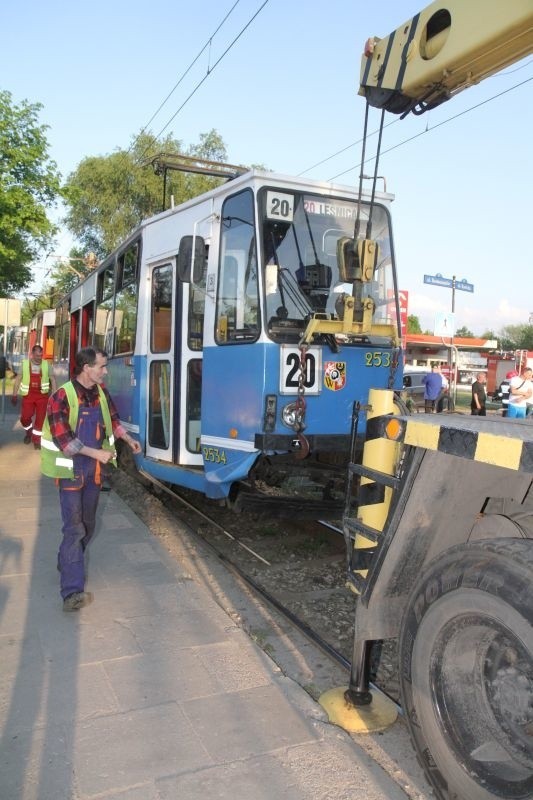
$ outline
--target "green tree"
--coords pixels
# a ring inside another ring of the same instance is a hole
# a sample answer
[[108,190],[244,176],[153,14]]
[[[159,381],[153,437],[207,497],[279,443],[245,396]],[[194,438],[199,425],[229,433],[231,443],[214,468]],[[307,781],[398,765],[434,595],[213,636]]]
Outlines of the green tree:
[[50,244],[56,228],[47,215],[47,211],[53,208],[60,194],[60,176],[55,163],[48,155],[48,144],[45,133],[47,126],[39,124],[38,115],[43,106],[23,101],[16,106],[9,91],[0,91],[0,296],[5,296],[21,290],[31,282],[32,276],[30,266],[40,252]]
[[456,337],[465,338],[474,338],[474,335],[472,331],[466,326],[462,326],[456,330],[455,335]]
[[[118,150],[110,155],[85,158],[69,177],[66,184],[66,201],[68,209],[65,224],[80,244],[83,252],[93,251],[100,261],[110,252],[144,219],[162,210],[163,200],[164,170],[153,171],[157,156],[163,154],[170,156],[182,155],[219,161],[226,160],[226,150],[223,139],[214,130],[200,135],[200,143],[184,150],[181,142],[170,137],[158,141],[150,133],[143,133],[136,137],[128,150]],[[193,175],[168,170],[166,177],[166,202],[172,195],[175,205],[219,184],[224,180],[201,175]]]
[[417,334],[422,333],[420,322],[418,316],[414,315],[408,315],[407,320],[407,333],[412,334]]
[[533,350],[533,325],[530,324],[507,325],[500,331],[499,338],[500,346],[502,350]]

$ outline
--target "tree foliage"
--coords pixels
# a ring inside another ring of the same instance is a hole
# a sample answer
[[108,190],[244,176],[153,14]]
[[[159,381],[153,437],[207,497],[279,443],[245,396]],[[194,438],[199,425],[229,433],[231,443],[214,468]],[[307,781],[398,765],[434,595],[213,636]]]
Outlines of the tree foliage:
[[517,325],[509,325],[501,329],[499,336],[499,345],[501,350],[533,350],[533,324],[519,324]]
[[159,154],[175,155],[180,154],[221,162],[227,158],[225,144],[217,132],[213,130],[200,136],[200,142],[184,150],[181,141],[168,137],[158,141],[150,133],[142,133],[135,137],[129,150],[118,150],[110,155],[85,158],[68,178],[66,185],[66,201],[68,212],[64,223],[80,244],[83,252],[93,251],[100,260],[110,252],[144,219],[168,207],[170,197],[178,204],[220,184],[222,180],[202,175],[193,175],[168,170],[166,178],[166,197],[163,199],[164,175],[154,173],[152,162]]
[[42,106],[23,101],[16,106],[10,92],[0,90],[0,296],[7,296],[22,289],[32,281],[30,266],[41,250],[48,246],[56,229],[48,217],[46,212],[53,207],[60,193],[60,177],[55,162],[49,158],[47,141],[45,133],[47,126],[39,124],[38,116]]
[[420,322],[418,316],[414,315],[408,315],[407,320],[407,333],[412,334],[418,334],[422,333]]
[[461,338],[474,338],[474,334],[467,326],[463,326],[459,328],[455,331],[455,336]]

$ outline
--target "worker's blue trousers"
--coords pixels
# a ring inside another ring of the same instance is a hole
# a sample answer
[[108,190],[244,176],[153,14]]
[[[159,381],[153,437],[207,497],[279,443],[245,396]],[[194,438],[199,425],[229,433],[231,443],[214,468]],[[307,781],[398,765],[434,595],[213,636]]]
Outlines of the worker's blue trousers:
[[[59,549],[58,564],[61,575],[61,596],[65,598],[74,593],[85,591],[85,550],[94,533],[96,521],[96,514],[100,492],[100,464],[88,456],[78,455],[74,458],[74,479],[59,479],[59,487],[63,538]],[[103,428],[100,407],[94,408],[80,408],[79,420],[76,433],[83,443],[90,447],[101,447],[102,429]]]

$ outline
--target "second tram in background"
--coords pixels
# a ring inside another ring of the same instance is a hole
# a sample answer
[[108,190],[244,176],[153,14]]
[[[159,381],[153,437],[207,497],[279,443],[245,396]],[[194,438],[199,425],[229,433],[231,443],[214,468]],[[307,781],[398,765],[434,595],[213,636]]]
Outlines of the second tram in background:
[[122,245],[65,297],[57,309],[54,360],[58,384],[68,379],[77,349],[93,344],[109,353],[108,385],[127,428],[139,438],[144,453],[135,459],[141,471],[164,482],[189,488],[254,509],[267,498],[280,512],[283,505],[313,513],[338,512],[348,455],[354,402],[363,407],[359,430],[364,435],[364,410],[370,387],[402,388],[398,298],[389,210],[392,196],[378,193],[372,207],[346,187],[304,181],[253,170],[237,176],[220,187],[143,222]]
[[55,309],[45,309],[37,312],[32,319],[29,329],[28,344],[28,353],[31,353],[32,348],[36,345],[42,346],[44,359],[53,360],[54,348],[55,325],[56,313]]
[[39,344],[43,349],[43,357],[49,360],[53,360],[55,321],[56,313],[55,309],[45,309],[37,312],[32,319],[30,325],[8,327],[6,347],[7,365],[9,369],[16,374],[20,372],[22,360],[31,356],[32,347]]

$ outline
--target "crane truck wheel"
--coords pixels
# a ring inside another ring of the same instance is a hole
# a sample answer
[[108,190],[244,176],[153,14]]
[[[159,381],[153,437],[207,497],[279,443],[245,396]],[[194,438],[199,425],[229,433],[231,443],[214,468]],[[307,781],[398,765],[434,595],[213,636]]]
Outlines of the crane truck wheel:
[[458,546],[446,551],[430,564],[411,593],[402,623],[399,644],[400,681],[402,704],[417,756],[438,797],[446,800],[533,799],[533,541],[497,538]]

